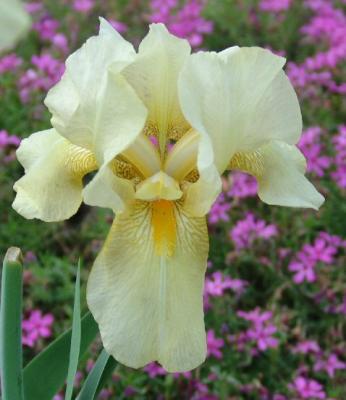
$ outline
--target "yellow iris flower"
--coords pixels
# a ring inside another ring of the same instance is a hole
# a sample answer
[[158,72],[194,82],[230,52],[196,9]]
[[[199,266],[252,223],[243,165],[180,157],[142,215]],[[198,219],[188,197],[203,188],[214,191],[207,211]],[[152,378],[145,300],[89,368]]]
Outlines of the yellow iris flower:
[[0,52],[7,49],[11,48],[28,30],[31,22],[29,15],[25,10],[23,5],[20,0],[0,0]]
[[[238,169],[254,175],[259,182],[259,197],[268,204],[318,208],[324,199],[305,177],[305,159],[295,146],[301,134],[302,124],[298,100],[288,79],[282,70],[285,60],[261,48],[230,48],[221,52],[200,52],[191,55],[188,41],[172,36],[162,24],[153,24],[136,52],[105,20],[101,20],[99,35],[91,38],[66,61],[66,71],[61,80],[48,94],[45,103],[52,114],[52,129],[34,134],[23,141],[16,154],[25,169],[25,175],[13,185],[17,193],[13,206],[23,217],[54,221],[69,218],[77,211],[82,201],[90,205],[112,208],[116,216],[105,244],[95,262],[88,281],[87,300],[89,307],[99,326],[105,349],[124,365],[139,368],[156,359],[168,371],[187,371],[202,363],[207,353],[202,301],[204,277],[208,253],[208,236],[205,216],[221,190],[221,174],[227,169]],[[92,171],[97,171],[90,183],[83,188],[82,177]],[[150,136],[156,137],[158,145],[152,143]]]

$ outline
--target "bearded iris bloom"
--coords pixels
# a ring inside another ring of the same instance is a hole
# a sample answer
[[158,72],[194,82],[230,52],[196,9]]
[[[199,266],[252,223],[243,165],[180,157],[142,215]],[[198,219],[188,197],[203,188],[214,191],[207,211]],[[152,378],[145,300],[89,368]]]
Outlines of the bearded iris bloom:
[[[196,367],[206,358],[206,344],[202,301],[204,277],[208,253],[208,237],[205,217],[221,189],[221,174],[227,169],[244,171],[255,176],[259,184],[259,197],[266,203],[286,206],[319,208],[324,199],[305,177],[305,159],[295,145],[300,137],[302,126],[299,104],[294,91],[282,69],[285,59],[260,48],[230,48],[221,52],[201,52],[191,55],[188,42],[170,35],[163,24],[153,24],[136,52],[105,20],[101,20],[99,35],[91,38],[77,51],[67,59],[65,72],[61,80],[48,94],[45,103],[52,114],[52,129],[34,134],[22,142],[16,154],[25,169],[25,175],[13,185],[17,194],[13,206],[23,217],[54,221],[64,220],[76,213],[82,201],[90,205],[112,208],[116,215],[108,237],[92,269],[87,286],[87,303],[98,324],[105,349],[124,365],[137,368],[156,360],[168,371],[185,371]],[[92,180],[83,188],[83,177],[90,172],[94,173]]]

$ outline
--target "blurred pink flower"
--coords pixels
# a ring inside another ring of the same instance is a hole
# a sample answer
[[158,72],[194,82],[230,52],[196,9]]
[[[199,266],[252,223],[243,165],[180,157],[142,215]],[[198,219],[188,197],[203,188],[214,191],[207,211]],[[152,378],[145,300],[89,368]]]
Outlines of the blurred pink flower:
[[307,171],[311,173],[315,173],[318,177],[323,177],[325,173],[325,170],[329,168],[331,164],[331,158],[322,154],[325,150],[324,146],[321,142],[322,129],[317,126],[308,128],[304,131],[298,144],[298,146],[304,155],[307,161]]
[[289,8],[292,2],[292,0],[261,0],[259,4],[259,9],[262,11],[276,13],[280,12],[285,11]]
[[215,336],[214,330],[208,330],[207,333],[207,357],[213,356],[218,359],[221,359],[223,356],[221,349],[224,345],[224,340]]
[[300,342],[292,349],[292,353],[308,354],[311,353],[315,354],[320,352],[320,347],[316,341],[310,340],[305,340]]
[[7,131],[5,130],[0,130],[0,149],[7,148],[5,147],[11,146],[18,147],[21,141],[21,139],[15,135],[9,135]]
[[323,359],[321,358],[317,360],[314,366],[314,371],[326,371],[326,372],[330,378],[334,378],[336,369],[337,370],[345,370],[346,368],[346,363],[339,360],[336,354],[332,353],[326,358],[328,359]]
[[338,134],[333,137],[332,141],[334,146],[335,154],[334,162],[335,166],[335,170],[331,174],[332,178],[341,189],[346,189],[346,125],[339,126],[339,130]]
[[33,28],[38,34],[41,39],[50,41],[55,36],[60,25],[59,21],[56,20],[50,17],[45,16],[38,21],[33,24]]
[[229,174],[227,181],[226,186],[230,186],[227,192],[228,197],[233,197],[241,199],[249,197],[253,197],[257,195],[258,187],[256,179],[250,175],[240,172],[233,172]]
[[278,231],[276,225],[272,224],[266,225],[266,221],[258,219],[251,213],[247,213],[245,218],[237,222],[230,232],[230,237],[234,243],[237,251],[239,250],[251,247],[254,241],[259,238],[267,240],[277,235]]
[[152,362],[144,367],[143,370],[148,373],[148,374],[150,378],[154,378],[157,376],[166,375],[167,371],[158,364],[154,362]]
[[221,193],[216,200],[213,205],[209,213],[208,220],[209,224],[216,224],[221,221],[225,222],[229,221],[229,215],[228,213],[231,207],[231,206],[230,202],[226,200],[224,193]]
[[205,294],[207,295],[214,296],[218,297],[223,295],[225,290],[230,289],[238,293],[242,293],[247,283],[247,282],[240,279],[234,279],[228,276],[224,275],[220,271],[216,271],[210,276],[206,276],[205,287]]
[[2,74],[6,72],[14,72],[22,63],[22,59],[15,54],[16,53],[12,53],[0,58],[0,74]]
[[74,0],[73,3],[73,9],[78,12],[87,14],[88,13],[93,9],[95,5],[95,1],[93,0]]
[[204,35],[213,31],[213,23],[203,18],[201,14],[206,0],[186,0],[180,9],[178,0],[151,0],[150,4],[152,13],[148,19],[152,22],[161,22],[165,24],[170,32],[178,37],[185,38],[189,41],[192,47],[198,47],[202,45]]
[[32,310],[30,313],[28,318],[22,321],[22,344],[28,346],[33,347],[40,338],[49,338],[52,334],[51,327],[54,321],[53,315],[49,313],[44,315],[42,313],[40,310]]
[[299,376],[294,379],[293,383],[289,385],[290,389],[294,390],[301,399],[325,399],[326,395],[321,384],[315,380],[306,378],[302,376]]
[[19,78],[19,89],[21,101],[25,103],[29,102],[33,93],[41,91],[45,93],[57,82],[60,80],[65,68],[64,63],[59,60],[55,59],[52,55],[47,53],[48,54],[36,55],[32,56],[31,62],[36,69],[30,68]]
[[107,21],[118,31],[118,32],[122,34],[128,31],[128,27],[125,23],[115,20],[111,20],[113,19]]

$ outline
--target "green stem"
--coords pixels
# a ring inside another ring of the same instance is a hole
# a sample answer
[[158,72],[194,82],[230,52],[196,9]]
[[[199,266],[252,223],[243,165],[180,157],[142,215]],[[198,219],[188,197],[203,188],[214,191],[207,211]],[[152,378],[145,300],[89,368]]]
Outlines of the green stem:
[[22,337],[21,333],[22,307],[22,256],[19,248],[12,247],[7,250],[3,264],[1,294],[0,329],[0,340],[1,378],[2,400],[21,400],[25,397],[23,395],[22,374],[22,345],[21,341]]

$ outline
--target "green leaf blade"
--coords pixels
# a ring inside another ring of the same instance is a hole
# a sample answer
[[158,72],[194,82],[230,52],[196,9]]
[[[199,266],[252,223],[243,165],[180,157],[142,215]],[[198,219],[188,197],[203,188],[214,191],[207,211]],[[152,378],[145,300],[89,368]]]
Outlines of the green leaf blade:
[[[24,388],[25,400],[51,400],[54,396],[63,386],[67,376],[69,361],[69,355],[71,339],[71,328],[61,335],[27,365],[24,369],[23,380],[24,378]],[[81,334],[80,355],[83,355],[95,337],[98,332],[98,326],[89,311],[82,319],[81,324]],[[36,384],[39,378],[40,385]]]
[[112,373],[116,365],[116,362],[104,349],[99,356],[93,368],[89,374],[76,400],[93,400],[101,388],[103,383],[107,380]]
[[65,400],[71,400],[72,396],[74,380],[77,371],[80,351],[81,334],[80,297],[80,260],[78,264],[76,280],[75,288],[74,305],[73,316],[72,331],[69,362],[68,370],[66,391],[65,396]]
[[22,287],[23,283],[22,274],[23,271],[21,259],[21,252],[19,248],[11,247],[7,252],[4,259],[2,274],[1,295],[0,337],[1,377],[1,382],[2,396],[3,400],[23,400],[22,353],[22,330],[21,326],[22,318]]

